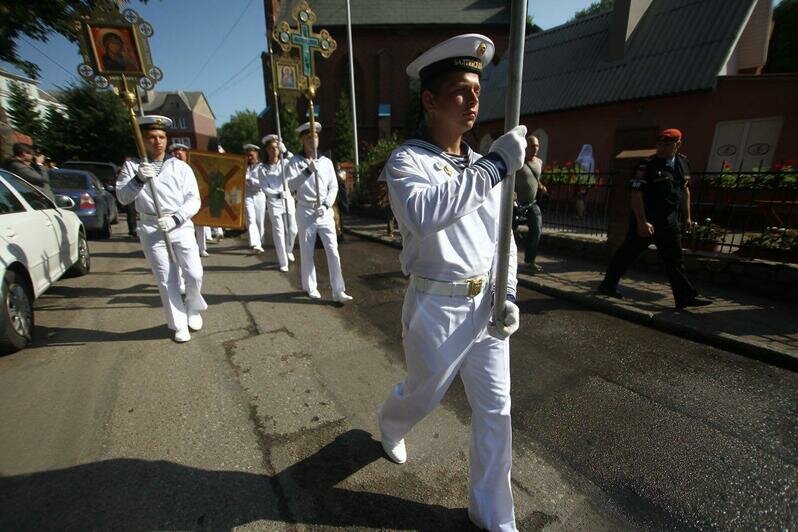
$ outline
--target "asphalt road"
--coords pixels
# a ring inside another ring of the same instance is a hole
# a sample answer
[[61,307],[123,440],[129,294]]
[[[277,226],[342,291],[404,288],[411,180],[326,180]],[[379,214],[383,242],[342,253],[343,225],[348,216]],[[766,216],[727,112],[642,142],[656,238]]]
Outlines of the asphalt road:
[[[109,242],[92,242],[93,274],[59,282],[36,303],[38,340],[34,346],[0,361],[0,529],[122,528],[127,529],[313,529],[342,528],[466,530],[469,408],[458,380],[440,407],[408,436],[409,463],[399,467],[384,459],[375,436],[375,410],[390,388],[404,376],[399,319],[404,284],[396,250],[350,237],[342,246],[344,275],[356,303],[345,306],[311,301],[298,291],[297,266],[288,275],[277,272],[273,251],[253,257],[234,239],[210,247],[203,293],[210,304],[203,329],[187,344],[174,344],[164,325],[158,296],[138,244],[116,236]],[[522,327],[512,340],[514,447],[513,479],[519,528],[526,530],[711,529],[792,529],[798,524],[798,375],[521,289]],[[322,295],[330,297],[322,253],[318,250]]]

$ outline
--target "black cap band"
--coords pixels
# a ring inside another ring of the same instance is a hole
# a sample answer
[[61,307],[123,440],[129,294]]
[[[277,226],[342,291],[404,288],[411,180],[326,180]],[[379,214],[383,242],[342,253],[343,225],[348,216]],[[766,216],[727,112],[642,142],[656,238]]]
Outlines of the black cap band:
[[454,71],[462,71],[477,74],[481,76],[483,69],[482,61],[478,58],[466,56],[452,57],[441,60],[426,66],[420,70],[419,75],[422,83],[441,74]]

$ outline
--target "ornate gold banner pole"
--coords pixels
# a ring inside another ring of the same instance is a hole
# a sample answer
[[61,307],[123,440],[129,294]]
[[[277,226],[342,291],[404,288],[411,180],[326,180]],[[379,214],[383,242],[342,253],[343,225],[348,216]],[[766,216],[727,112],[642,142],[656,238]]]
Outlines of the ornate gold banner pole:
[[[315,63],[314,54],[319,53],[325,58],[329,58],[337,47],[337,43],[326,29],[313,34],[313,24],[316,19],[316,15],[305,0],[303,0],[293,9],[293,16],[297,23],[297,29],[293,31],[287,22],[283,21],[275,28],[272,34],[273,39],[278,43],[285,53],[289,53],[293,49],[298,49],[300,58],[300,69],[297,82],[297,87],[307,99],[309,108],[309,121],[311,138],[315,140],[316,131],[315,124],[315,112],[313,100],[320,85],[320,80],[315,74]],[[321,202],[319,189],[318,174],[314,172],[316,195],[315,207],[319,208]],[[318,159],[317,148],[314,141],[313,148],[313,158]]]

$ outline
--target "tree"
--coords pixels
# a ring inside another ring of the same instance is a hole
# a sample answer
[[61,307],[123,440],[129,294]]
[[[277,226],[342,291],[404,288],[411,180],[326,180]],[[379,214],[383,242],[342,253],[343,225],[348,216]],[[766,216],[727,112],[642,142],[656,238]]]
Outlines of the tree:
[[54,110],[48,111],[41,144],[45,152],[57,162],[75,158],[83,160],[106,161],[120,164],[127,156],[138,156],[131,132],[128,113],[120,98],[110,91],[100,91],[85,83],[71,86],[62,92],[61,99],[66,108],[66,115]]
[[354,132],[352,120],[351,108],[347,92],[344,88],[340,94],[338,109],[335,116],[335,145],[333,149],[333,159],[337,162],[354,162]]
[[10,82],[10,93],[8,103],[8,116],[16,130],[33,138],[34,142],[38,142],[45,126],[37,109],[37,102],[28,93],[24,86],[14,82]]
[[247,144],[259,144],[257,116],[255,111],[248,109],[234,113],[229,121],[222,125],[218,130],[218,140],[220,145],[228,152],[242,154],[244,153],[243,146]]
[[411,138],[417,130],[423,118],[423,109],[421,104],[420,91],[420,84],[419,80],[411,80],[409,89],[410,94],[405,126],[405,136]]
[[571,20],[572,21],[576,20],[596,14],[600,12],[611,10],[614,8],[614,0],[599,0],[590,4],[587,8],[576,11]]
[[774,31],[770,44],[768,61],[765,68],[766,72],[775,73],[798,72],[798,0],[782,0],[774,10],[773,18],[774,24]]
[[281,120],[281,130],[283,141],[289,151],[293,153],[299,153],[302,149],[298,134],[295,132],[299,125],[296,109],[293,107],[288,107],[283,103],[281,106],[280,116]]
[[[118,0],[41,0],[9,1],[3,0],[0,4],[0,60],[5,61],[21,70],[27,75],[34,79],[38,78],[39,69],[37,65],[18,56],[17,43],[22,37],[45,42],[53,32],[60,34],[72,42],[77,42],[79,28],[72,24],[75,16],[89,15],[96,10],[118,10]],[[138,0],[144,4],[149,0]],[[129,0],[123,0],[126,4]]]

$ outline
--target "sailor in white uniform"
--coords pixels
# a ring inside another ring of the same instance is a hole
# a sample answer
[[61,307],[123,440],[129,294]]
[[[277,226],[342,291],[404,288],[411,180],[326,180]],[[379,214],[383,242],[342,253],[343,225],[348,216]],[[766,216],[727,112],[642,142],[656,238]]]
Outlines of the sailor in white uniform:
[[[149,163],[128,161],[123,165],[116,186],[118,200],[125,205],[134,202],[139,215],[138,232],[144,253],[155,276],[166,315],[168,327],[175,331],[174,338],[178,343],[190,340],[189,328],[196,331],[201,329],[203,324],[200,312],[208,308],[201,294],[203,271],[191,218],[199,211],[201,203],[195,176],[188,164],[176,158],[166,156],[166,131],[171,125],[171,119],[162,116],[152,115],[139,118]],[[169,233],[176,262],[170,262],[163,233]],[[160,204],[161,218],[157,216],[154,202],[148,180],[152,182]],[[185,302],[179,289],[181,270],[186,284]]]
[[296,211],[294,199],[285,186],[283,181],[284,177],[283,166],[287,177],[287,171],[288,162],[293,156],[279,139],[276,134],[264,136],[262,140],[266,156],[263,166],[262,185],[266,198],[269,217],[272,228],[272,235],[280,271],[287,272],[289,263],[294,261],[293,250],[298,232],[296,221]]
[[402,309],[403,344],[407,367],[407,378],[393,388],[379,410],[378,420],[383,448],[392,460],[401,464],[408,458],[404,439],[411,429],[437,406],[457,374],[462,379],[472,412],[471,424],[469,516],[481,529],[516,531],[510,476],[512,455],[510,408],[509,337],[519,326],[519,310],[515,304],[516,274],[515,247],[512,243],[507,291],[508,295],[500,323],[491,323],[499,234],[499,211],[504,177],[522,167],[526,145],[526,127],[520,126],[497,139],[483,158],[462,142],[462,135],[472,128],[479,110],[480,74],[495,52],[492,40],[476,33],[454,37],[425,52],[407,67],[409,77],[421,80],[421,97],[425,119],[416,135],[392,152],[380,177],[387,182],[391,206],[404,240],[400,260],[404,274],[411,276]]
[[264,170],[259,160],[259,147],[254,144],[247,144],[243,146],[246,153],[247,161],[245,192],[245,208],[249,241],[249,246],[256,252],[261,254],[264,250],[262,246],[264,234],[264,228],[266,208],[266,197],[261,185]]
[[[302,136],[303,152],[294,156],[289,162],[287,174],[289,190],[297,192],[297,220],[301,257],[301,275],[302,287],[312,299],[317,299],[321,297],[317,287],[314,259],[314,247],[317,233],[322,243],[326,254],[334,302],[352,301],[352,297],[346,294],[344,281],[341,267],[332,208],[337,196],[338,186],[333,164],[327,157],[321,156],[314,160],[312,158],[318,148],[318,135],[321,131],[321,124],[315,122],[316,136],[310,134],[310,123],[306,122],[295,130]],[[318,182],[318,196],[316,187]]]

